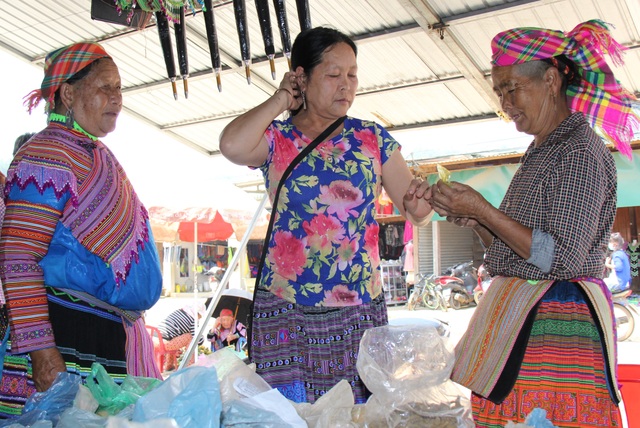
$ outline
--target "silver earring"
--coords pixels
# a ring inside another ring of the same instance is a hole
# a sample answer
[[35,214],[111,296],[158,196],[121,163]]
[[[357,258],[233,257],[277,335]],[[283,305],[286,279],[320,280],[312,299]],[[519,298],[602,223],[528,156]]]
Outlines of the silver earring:
[[74,117],[72,108],[68,108],[66,113],[65,116],[65,123],[66,127],[72,129],[74,126]]
[[304,91],[301,92],[303,106],[303,110],[305,110],[307,109],[306,100],[306,95]]

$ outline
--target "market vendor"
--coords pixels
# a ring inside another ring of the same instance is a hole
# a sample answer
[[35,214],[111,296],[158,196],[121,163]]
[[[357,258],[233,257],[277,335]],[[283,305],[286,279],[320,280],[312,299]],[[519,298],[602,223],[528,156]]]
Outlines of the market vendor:
[[214,352],[227,346],[233,346],[237,352],[242,352],[242,338],[246,340],[247,333],[246,328],[242,323],[235,319],[233,312],[229,309],[222,309],[219,316],[215,320],[214,325],[207,335],[207,339],[211,342],[211,348]]
[[616,376],[616,353],[610,295],[602,278],[606,247],[616,212],[616,168],[613,156],[593,128],[597,129],[623,153],[630,155],[630,141],[640,122],[632,108],[637,99],[617,82],[602,53],[620,59],[620,46],[613,39],[606,24],[596,19],[580,24],[569,33],[539,28],[518,28],[498,33],[491,42],[493,87],[503,110],[514,122],[517,130],[534,137],[499,208],[494,207],[474,189],[463,184],[438,182],[431,198],[434,209],[454,224],[473,228],[486,247],[485,266],[494,279],[476,310],[466,333],[457,345],[452,379],[471,390],[474,419],[477,427],[505,426],[508,422],[523,423],[532,409],[542,408],[555,427],[620,427],[622,423],[618,405],[620,398]]
[[40,87],[27,96],[29,112],[42,100],[46,100],[47,126],[18,150],[8,170],[5,192],[6,209],[0,241],[0,277],[5,288],[11,339],[9,371],[6,364],[0,394],[0,415],[5,417],[18,416],[27,397],[36,391],[47,391],[60,371],[85,376],[91,372],[91,364],[99,361],[115,381],[121,382],[126,375],[162,378],[154,361],[152,344],[141,315],[158,301],[162,287],[160,264],[146,211],[114,154],[99,140],[114,130],[122,105],[121,79],[115,62],[98,43],[79,43],[56,50],[46,56],[43,80]]

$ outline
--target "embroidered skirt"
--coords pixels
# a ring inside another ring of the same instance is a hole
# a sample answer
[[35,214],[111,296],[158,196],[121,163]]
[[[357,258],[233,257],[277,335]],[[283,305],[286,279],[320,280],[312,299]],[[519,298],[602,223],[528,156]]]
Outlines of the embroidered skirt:
[[[100,363],[117,383],[122,382],[127,374],[125,348],[126,336],[121,317],[108,311],[95,307],[48,287],[49,314],[58,348],[66,364],[68,373],[79,374],[84,380],[91,371],[91,365],[95,362]],[[20,415],[27,398],[36,391],[32,378],[31,364],[28,354],[11,355],[10,342],[5,359],[0,388],[0,419],[12,418]]]
[[388,324],[387,310],[383,295],[364,305],[341,307],[312,307],[297,305],[279,298],[270,292],[257,289],[254,300],[253,324],[250,331],[251,337],[250,357],[252,362],[256,363],[256,370],[272,387],[276,388],[286,397],[295,402],[306,402],[313,403],[344,378],[351,384],[356,403],[364,403],[370,394],[361,380],[356,368],[356,363],[361,337],[367,329]]
[[611,383],[606,371],[606,359],[602,344],[603,335],[594,321],[591,308],[582,289],[572,282],[558,282],[549,289],[538,306],[531,328],[519,369],[510,363],[512,372],[505,371],[501,377],[503,381],[511,375],[515,378],[515,384],[501,404],[496,404],[472,392],[472,405],[476,427],[504,427],[508,422],[523,423],[530,412],[535,408],[541,408],[547,411],[547,418],[557,427],[622,427],[619,409],[612,399]]

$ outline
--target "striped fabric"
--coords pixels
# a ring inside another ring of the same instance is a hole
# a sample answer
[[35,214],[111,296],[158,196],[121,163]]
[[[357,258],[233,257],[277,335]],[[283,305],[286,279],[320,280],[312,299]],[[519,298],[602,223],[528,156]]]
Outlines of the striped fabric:
[[315,307],[298,305],[284,300],[267,291],[257,288],[254,300],[254,318],[250,329],[251,339],[250,358],[256,365],[256,372],[271,385],[292,401],[313,403],[317,400],[341,380],[346,379],[351,385],[356,403],[364,403],[370,394],[359,376],[356,366],[360,340],[367,329],[388,324],[387,311],[383,296],[379,296],[370,302],[359,306],[331,307]]
[[193,335],[195,332],[195,322],[194,317],[187,313],[182,309],[178,309],[169,314],[158,326],[164,340],[168,341],[187,333]]
[[30,112],[38,105],[41,99],[45,99],[47,103],[46,112],[53,111],[55,94],[59,87],[75,74],[96,60],[102,58],[111,58],[102,47],[102,46],[96,43],[77,43],[57,50],[50,53],[46,56],[44,71],[45,75],[39,89],[33,91],[25,97],[25,104]]
[[638,100],[632,93],[624,89],[616,79],[604,57],[605,53],[609,54],[616,65],[622,65],[622,50],[625,48],[612,38],[607,24],[599,20],[591,20],[578,25],[566,34],[561,31],[527,27],[511,29],[497,34],[492,41],[492,66],[509,66],[535,60],[542,60],[564,55],[578,66],[580,78],[577,84],[570,84],[567,90],[569,107],[574,112],[582,112],[597,132],[612,142],[618,150],[630,158],[631,154],[630,143],[634,135],[634,131],[640,130],[640,115],[632,107],[637,106]]
[[[553,284],[554,280],[538,281],[529,281],[517,278],[498,277],[493,280],[489,289],[471,318],[468,329],[456,346],[456,359],[451,378],[456,382],[468,388],[483,397],[488,397],[497,385],[528,315]],[[605,332],[605,351],[608,359],[611,363],[607,368],[610,378],[615,379],[616,346],[613,334],[613,320],[610,305],[603,290],[604,285],[584,280],[578,283],[595,309],[600,328]],[[616,387],[615,394],[620,401],[619,392]]]
[[7,193],[13,185],[24,187],[32,181],[41,189],[51,185],[59,195],[68,190],[71,195],[71,204],[66,205],[61,220],[83,246],[110,265],[117,283],[124,280],[138,252],[138,245],[144,246],[149,240],[149,232],[146,226],[147,212],[135,193],[122,168],[110,150],[98,140],[94,142],[79,132],[69,130],[53,122],[46,129],[35,137],[30,144],[30,150],[19,152],[7,174]]
[[496,404],[476,394],[472,393],[472,404],[476,428],[503,428],[508,422],[523,423],[534,408],[546,409],[548,419],[557,427],[622,427],[619,409],[611,398],[608,388],[607,369],[599,330],[590,310],[587,297],[581,288],[570,282],[559,282],[546,293],[538,307],[515,386],[500,404]]

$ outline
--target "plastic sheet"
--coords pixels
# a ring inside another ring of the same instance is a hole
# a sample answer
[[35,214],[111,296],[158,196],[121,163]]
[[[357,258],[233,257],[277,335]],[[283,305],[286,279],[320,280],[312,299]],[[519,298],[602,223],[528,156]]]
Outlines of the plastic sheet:
[[372,394],[365,407],[365,425],[369,428],[421,426],[419,427],[474,427],[469,400],[462,393],[461,389],[449,379],[454,361],[454,355],[446,339],[442,337],[434,327],[411,325],[378,327],[366,331],[361,341],[357,363],[357,367],[363,381]]

